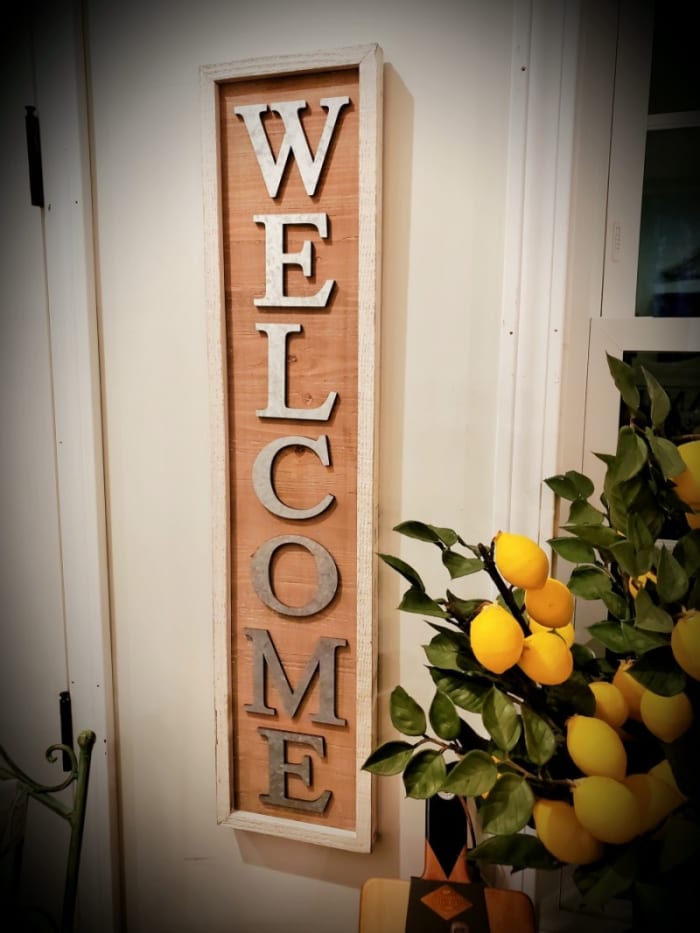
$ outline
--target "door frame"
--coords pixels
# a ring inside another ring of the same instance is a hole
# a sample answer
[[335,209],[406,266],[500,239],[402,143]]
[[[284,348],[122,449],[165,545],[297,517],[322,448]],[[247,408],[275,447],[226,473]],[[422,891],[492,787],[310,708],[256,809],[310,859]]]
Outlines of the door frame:
[[115,734],[111,648],[106,507],[99,350],[87,88],[83,25],[83,5],[77,0],[63,0],[51,5],[40,5],[32,15],[36,100],[40,125],[45,202],[43,218],[53,393],[61,559],[63,572],[63,605],[68,675],[75,733],[90,728],[97,734],[97,742],[93,753],[78,894],[78,916],[84,928],[109,932],[120,928]]

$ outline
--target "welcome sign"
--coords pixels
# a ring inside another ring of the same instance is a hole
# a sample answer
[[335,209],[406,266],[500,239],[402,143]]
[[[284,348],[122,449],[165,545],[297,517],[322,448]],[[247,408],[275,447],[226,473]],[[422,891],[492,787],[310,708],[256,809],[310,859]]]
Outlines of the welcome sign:
[[372,748],[375,651],[375,460],[381,51],[373,46],[304,56],[203,68],[207,261],[213,441],[215,628],[219,821],[238,827],[359,851],[370,849],[372,832],[370,776],[360,766]]

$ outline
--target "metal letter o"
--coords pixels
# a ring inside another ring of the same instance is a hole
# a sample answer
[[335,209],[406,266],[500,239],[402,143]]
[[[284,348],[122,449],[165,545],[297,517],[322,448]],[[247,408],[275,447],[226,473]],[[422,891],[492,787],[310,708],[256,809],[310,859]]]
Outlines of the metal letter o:
[[[320,544],[304,536],[292,535],[283,535],[269,539],[257,549],[251,560],[251,582],[256,593],[262,602],[271,609],[286,616],[297,617],[306,617],[316,614],[328,606],[335,596],[338,586],[338,570],[331,554]],[[270,567],[273,556],[279,548],[291,544],[296,544],[308,550],[314,558],[316,565],[318,584],[315,596],[303,607],[291,607],[281,602],[274,594],[271,581]]]

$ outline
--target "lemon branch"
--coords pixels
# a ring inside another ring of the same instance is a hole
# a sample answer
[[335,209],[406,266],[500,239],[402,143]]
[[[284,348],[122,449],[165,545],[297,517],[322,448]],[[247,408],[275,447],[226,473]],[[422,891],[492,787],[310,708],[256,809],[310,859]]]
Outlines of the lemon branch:
[[509,610],[519,624],[526,635],[530,635],[530,630],[514,597],[511,588],[507,586],[498,571],[495,562],[493,554],[494,546],[492,541],[492,545],[488,548],[480,542],[477,546],[477,550],[484,563],[484,568],[496,586],[506,605]]
[[565,778],[545,778],[533,773],[509,757],[499,758],[494,755],[497,765],[504,765],[510,769],[521,774],[529,781],[540,786],[558,786],[573,787],[576,783],[575,779]]

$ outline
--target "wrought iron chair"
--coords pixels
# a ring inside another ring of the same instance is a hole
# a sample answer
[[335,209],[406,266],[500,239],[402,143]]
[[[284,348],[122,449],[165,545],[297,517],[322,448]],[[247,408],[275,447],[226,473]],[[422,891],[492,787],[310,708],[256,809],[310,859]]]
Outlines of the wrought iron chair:
[[[36,800],[67,821],[70,827],[70,833],[60,923],[44,918],[52,928],[60,933],[73,933],[75,926],[76,895],[83,836],[92,750],[96,739],[95,733],[86,729],[77,737],[78,755],[69,745],[54,744],[45,751],[47,760],[53,763],[61,753],[68,773],[62,782],[52,785],[44,785],[34,780],[17,765],[0,744],[0,781],[13,781],[17,788],[11,818],[6,828],[1,855],[11,862],[10,904],[0,906],[0,925],[9,920],[11,932],[28,929],[22,922],[27,910],[20,902],[18,897],[23,848],[23,822],[27,799]],[[72,786],[72,807],[68,805],[56,795]]]

